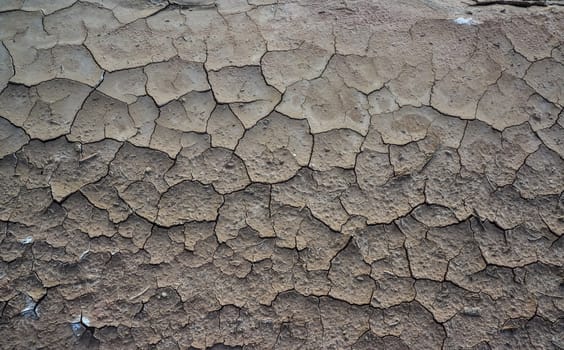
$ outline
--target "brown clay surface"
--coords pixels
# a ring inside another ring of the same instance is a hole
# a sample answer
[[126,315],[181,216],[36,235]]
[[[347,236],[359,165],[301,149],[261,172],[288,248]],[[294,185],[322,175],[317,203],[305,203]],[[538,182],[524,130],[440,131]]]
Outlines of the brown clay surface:
[[548,6],[469,6],[458,0],[205,0],[0,0],[0,349],[564,349],[564,45],[564,7],[555,0]]

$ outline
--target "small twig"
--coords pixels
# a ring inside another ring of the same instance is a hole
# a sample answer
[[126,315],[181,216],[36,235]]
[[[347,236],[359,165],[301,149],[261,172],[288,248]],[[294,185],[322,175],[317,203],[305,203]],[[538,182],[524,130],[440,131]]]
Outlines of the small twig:
[[520,7],[529,7],[538,6],[542,7],[553,6],[564,6],[564,2],[558,0],[554,1],[540,0],[472,0],[475,2],[468,6],[483,6],[500,5],[504,5]]
[[81,163],[97,156],[99,154],[96,152],[94,153],[93,153],[87,156],[80,159],[79,158],[79,163]]
[[501,5],[505,5],[521,7],[542,6],[547,6],[546,1],[539,1],[531,0],[533,1],[519,0],[472,0],[475,2],[469,6],[480,6]]
[[505,5],[522,7],[541,6],[546,6],[546,1],[538,1],[534,0],[530,1],[524,0],[525,1],[517,0],[472,0],[475,2],[469,6],[480,6],[501,5]]
[[149,287],[146,287],[144,290],[137,294],[129,298],[130,301],[135,299],[141,296],[146,293],[149,289]]

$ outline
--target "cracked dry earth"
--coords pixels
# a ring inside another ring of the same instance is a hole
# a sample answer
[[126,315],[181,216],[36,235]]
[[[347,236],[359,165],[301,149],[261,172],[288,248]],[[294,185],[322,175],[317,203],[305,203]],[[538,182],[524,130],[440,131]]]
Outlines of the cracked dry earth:
[[469,6],[457,0],[363,1],[282,0],[163,1],[155,0],[1,0],[0,9],[0,349],[564,349],[564,112],[564,7]]

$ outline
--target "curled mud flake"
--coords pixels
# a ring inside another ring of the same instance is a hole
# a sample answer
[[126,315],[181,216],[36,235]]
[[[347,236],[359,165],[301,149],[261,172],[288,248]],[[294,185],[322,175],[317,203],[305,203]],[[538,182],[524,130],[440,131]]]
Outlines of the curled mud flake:
[[271,113],[280,100],[281,94],[273,87],[268,85],[265,81],[259,66],[248,66],[244,67],[226,67],[216,71],[211,71],[207,74],[216,100],[221,103],[228,103],[232,111],[246,128],[252,127],[257,121]]
[[331,53],[315,45],[305,44],[295,50],[283,51],[269,51],[262,57],[261,66],[267,83],[277,88],[278,91],[283,92],[291,85],[301,80],[310,80],[316,78],[321,74],[328,63]]
[[107,95],[129,104],[134,103],[138,97],[146,94],[145,85],[147,81],[147,77],[141,68],[137,68],[135,69],[129,69],[112,72],[106,72],[101,83],[97,89]]
[[[207,54],[206,67],[209,70],[217,70],[224,67],[231,66],[256,65],[260,63],[261,58],[266,52],[266,44],[257,26],[246,13],[234,13],[221,16],[221,18],[214,27],[214,35],[208,35],[206,42],[206,50]],[[218,5],[218,11],[222,13],[222,7],[231,2],[224,1],[216,1],[213,3]]]
[[[71,80],[85,84],[93,87],[97,85],[103,72],[87,49],[80,45],[58,45],[51,48],[39,48],[35,49],[21,50],[21,47],[12,48],[15,72],[15,74],[10,80],[15,83],[23,84],[29,86],[48,81],[55,78],[62,78]],[[34,55],[29,55],[29,51],[33,51]]]
[[158,211],[156,223],[168,227],[175,225],[193,221],[212,221],[216,220],[218,214],[217,212],[223,201],[222,197],[214,191],[212,186],[208,185],[203,185],[198,182],[184,181],[170,188],[167,192],[163,194],[158,204]]
[[464,119],[475,119],[476,108],[481,97],[489,86],[494,83],[501,76],[501,67],[495,61],[491,59],[487,53],[478,51],[468,59],[470,60],[454,68],[438,81],[434,84],[431,97],[431,105],[442,113],[449,115],[457,116]]
[[157,126],[169,129],[173,132],[206,132],[206,127],[211,114],[214,110],[216,104],[211,91],[198,92],[194,91],[182,96],[179,100],[174,100],[161,107],[158,119],[156,121]]
[[192,91],[205,91],[210,89],[203,66],[201,63],[186,62],[176,58],[165,62],[150,64],[145,67],[144,71],[147,77],[146,89],[148,94],[153,97],[158,105],[162,105],[178,98]]
[[277,111],[296,119],[307,119],[313,134],[320,133],[336,129],[347,128],[356,131],[362,135],[366,135],[370,121],[370,116],[368,112],[368,102],[366,96],[358,90],[349,87],[340,79],[331,80],[325,77],[308,81],[300,81],[288,87],[280,104],[276,107]]
[[29,137],[24,130],[15,126],[5,119],[0,117],[0,158],[16,152],[22,147],[29,142]]
[[173,44],[172,39],[167,32],[156,31],[152,31],[144,19],[139,19],[117,29],[104,28],[94,35],[88,35],[84,44],[88,48],[102,68],[108,71],[112,71],[143,66],[153,62],[159,62],[169,60],[177,54]]
[[310,162],[310,167],[316,170],[324,171],[329,170],[333,167],[348,168],[353,168],[355,164],[357,155],[360,151],[361,145],[364,139],[360,134],[348,129],[340,129],[314,135],[314,145]]
[[0,91],[4,90],[7,85],[9,80],[13,77],[14,73],[14,67],[13,69],[12,59],[8,51],[4,45],[0,45]]
[[526,82],[542,96],[549,101],[560,106],[564,105],[564,64],[558,62],[551,58],[534,62],[528,70],[524,78]]
[[211,143],[213,147],[222,147],[234,150],[244,133],[244,128],[241,122],[233,113],[229,107],[225,105],[221,105],[216,107],[216,108],[209,118],[207,125],[207,133],[211,135]]

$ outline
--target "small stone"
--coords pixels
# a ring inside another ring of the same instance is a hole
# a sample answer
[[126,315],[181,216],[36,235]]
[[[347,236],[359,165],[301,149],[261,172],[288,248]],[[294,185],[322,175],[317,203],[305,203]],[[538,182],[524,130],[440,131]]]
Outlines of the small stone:
[[464,307],[463,311],[464,315],[470,316],[473,317],[480,317],[480,308],[476,307]]

